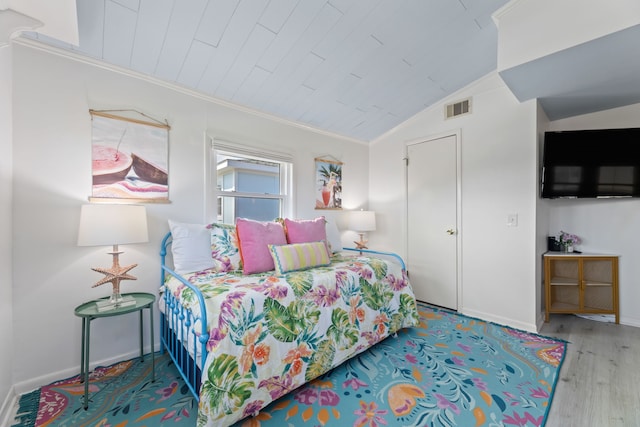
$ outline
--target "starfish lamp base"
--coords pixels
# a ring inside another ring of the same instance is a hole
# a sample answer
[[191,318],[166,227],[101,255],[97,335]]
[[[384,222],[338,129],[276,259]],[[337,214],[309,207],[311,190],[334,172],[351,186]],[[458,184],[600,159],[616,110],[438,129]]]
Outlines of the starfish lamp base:
[[113,263],[112,267],[108,269],[104,268],[92,268],[93,271],[100,272],[106,276],[92,286],[96,287],[106,283],[112,283],[112,294],[108,302],[115,308],[123,305],[125,301],[120,292],[120,282],[123,280],[137,280],[137,278],[127,273],[138,265],[134,264],[124,267],[119,266],[119,256],[122,252],[118,250],[118,245],[113,245],[113,251],[108,253],[113,256]]
[[[364,237],[364,233],[358,233],[360,237],[360,240],[358,241],[354,241],[355,245],[356,245],[356,249],[362,250],[363,249],[367,249],[369,248],[365,245],[368,243],[368,240],[365,240]],[[360,252],[360,255],[362,255],[362,252]]]
[[129,295],[123,295],[125,296],[120,296],[120,300],[116,303],[111,303],[111,298],[107,299],[103,299],[96,302],[98,312],[103,312],[113,310],[122,307],[126,307],[131,306],[136,304],[135,298]]

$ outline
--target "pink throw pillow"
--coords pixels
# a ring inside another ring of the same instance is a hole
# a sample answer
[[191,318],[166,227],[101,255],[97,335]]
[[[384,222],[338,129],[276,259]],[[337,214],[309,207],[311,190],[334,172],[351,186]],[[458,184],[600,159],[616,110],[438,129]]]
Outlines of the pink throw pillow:
[[239,242],[244,274],[262,273],[267,271],[274,270],[275,266],[268,245],[282,245],[287,243],[283,227],[280,223],[274,222],[264,222],[241,218],[236,219],[237,234]]
[[326,230],[326,222],[324,216],[322,216],[312,220],[297,220],[285,219],[284,221],[286,230],[287,240],[289,244],[323,241],[327,241]]

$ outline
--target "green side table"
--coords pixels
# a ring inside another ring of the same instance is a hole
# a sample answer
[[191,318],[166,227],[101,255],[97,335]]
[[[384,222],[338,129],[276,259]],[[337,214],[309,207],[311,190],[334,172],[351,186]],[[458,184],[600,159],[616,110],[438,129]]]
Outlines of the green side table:
[[147,293],[127,293],[122,296],[136,302],[99,312],[97,303],[103,302],[109,299],[109,297],[84,303],[75,308],[74,314],[82,319],[81,373],[80,375],[84,383],[84,409],[88,409],[89,361],[90,339],[90,329],[91,321],[98,318],[118,316],[138,311],[139,313],[140,357],[144,362],[143,341],[143,310],[148,308],[149,312],[150,335],[152,370],[152,381],[155,381],[155,364],[154,341],[153,310],[153,305],[156,299],[155,295]]

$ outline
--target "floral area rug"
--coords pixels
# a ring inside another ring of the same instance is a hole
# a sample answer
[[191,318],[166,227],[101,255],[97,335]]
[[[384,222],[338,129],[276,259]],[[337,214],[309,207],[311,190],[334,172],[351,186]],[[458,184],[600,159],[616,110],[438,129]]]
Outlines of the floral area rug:
[[155,368],[156,382],[152,381],[151,360],[148,354],[143,361],[139,358],[96,369],[90,373],[89,392],[89,406],[87,410],[83,409],[84,395],[84,383],[80,382],[79,376],[55,382],[31,393],[22,396],[15,426],[23,427],[42,427],[46,426],[75,427],[79,426],[122,427],[162,426],[191,427],[196,425],[197,403],[182,380],[168,355],[156,353]]
[[543,426],[546,420],[566,348],[566,342],[520,331],[419,304],[420,323],[418,327],[402,331],[316,380],[273,403],[256,416],[236,423],[237,427],[329,426],[465,426]]
[[[348,426],[452,426],[469,427],[544,426],[566,349],[566,342],[521,331],[419,304],[420,326],[400,332],[310,383],[276,401],[255,416],[238,422],[233,427]],[[23,396],[15,426],[35,427],[52,426],[147,427],[162,426],[197,426],[197,405],[168,356],[156,356],[156,381],[152,383],[150,358],[135,359],[95,370],[90,378],[90,404],[87,412],[82,407],[84,387],[77,377],[59,381]]]

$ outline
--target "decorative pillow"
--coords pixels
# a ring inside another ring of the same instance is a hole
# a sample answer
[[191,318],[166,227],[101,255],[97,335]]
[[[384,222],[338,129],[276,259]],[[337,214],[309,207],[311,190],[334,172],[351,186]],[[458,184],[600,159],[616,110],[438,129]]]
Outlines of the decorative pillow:
[[342,251],[343,249],[340,233],[336,224],[334,221],[327,221],[326,226],[327,243],[328,243],[330,253],[336,253]]
[[269,271],[274,269],[274,263],[268,247],[269,244],[278,245],[282,245],[287,243],[285,233],[281,224],[276,222],[264,222],[241,218],[237,218],[236,225],[244,274],[248,274],[259,273]]
[[329,255],[325,241],[320,241],[316,242],[311,242],[283,245],[268,245],[275,267],[276,273],[279,275],[289,272],[303,270],[314,267],[329,265],[330,261]]
[[325,240],[327,240],[326,229],[326,222],[324,216],[322,216],[312,220],[293,220],[285,218],[284,222],[287,238],[287,242],[290,244],[296,243],[315,242]]
[[174,270],[180,274],[204,270],[215,267],[213,259],[211,257],[210,244],[210,234],[205,225],[184,223],[168,220],[172,238],[171,250],[173,257]]
[[216,270],[220,272],[238,271],[242,269],[242,262],[240,254],[236,229],[235,225],[218,223],[214,223],[207,226],[210,230],[210,255],[213,259]]

